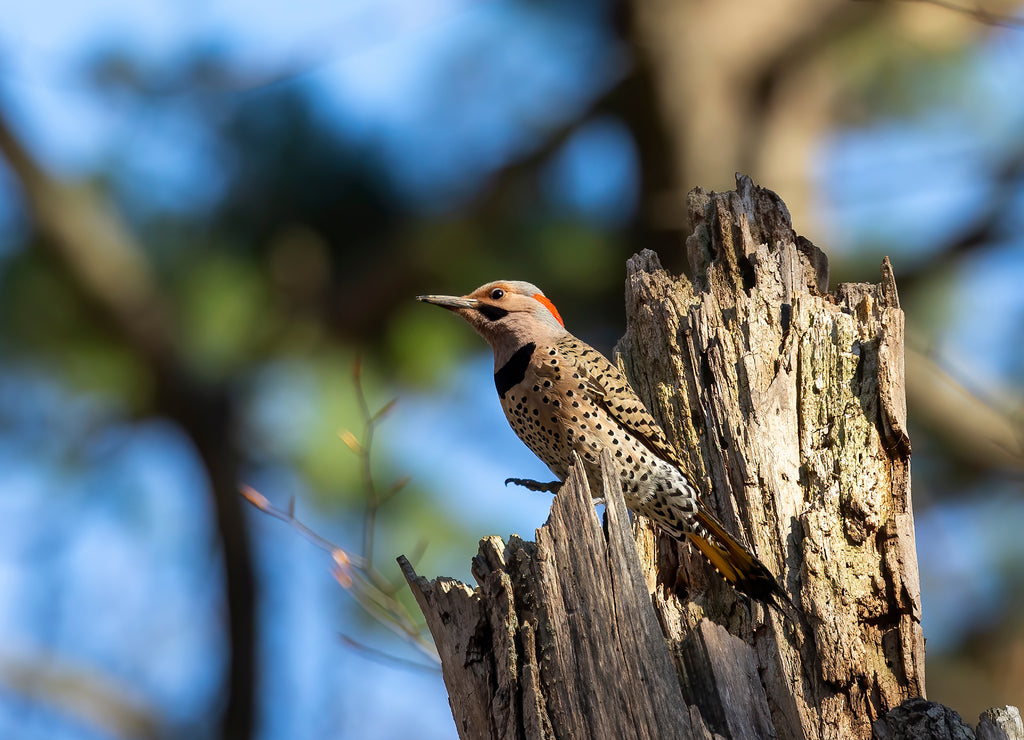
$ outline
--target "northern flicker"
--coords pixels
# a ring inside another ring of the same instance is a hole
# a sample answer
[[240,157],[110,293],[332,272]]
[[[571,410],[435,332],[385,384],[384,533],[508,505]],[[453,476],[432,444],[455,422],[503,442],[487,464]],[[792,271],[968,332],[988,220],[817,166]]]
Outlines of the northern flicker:
[[[494,378],[501,405],[511,426],[523,442],[548,466],[560,482],[566,479],[575,451],[583,462],[592,490],[601,491],[599,457],[603,449],[609,450],[616,465],[627,506],[679,540],[691,542],[730,584],[746,595],[774,605],[791,602],[770,571],[726,530],[701,502],[683,462],[619,370],[600,353],[568,332],[554,304],[535,286],[527,282],[502,280],[485,284],[466,296],[422,295],[418,300],[447,308],[465,319],[490,345],[494,353]],[[538,490],[555,490],[558,485],[511,479],[507,480]]]

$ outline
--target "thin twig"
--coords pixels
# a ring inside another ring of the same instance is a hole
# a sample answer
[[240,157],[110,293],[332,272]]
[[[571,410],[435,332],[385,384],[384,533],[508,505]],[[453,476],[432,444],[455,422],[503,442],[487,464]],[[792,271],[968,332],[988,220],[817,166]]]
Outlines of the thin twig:
[[390,630],[409,641],[425,655],[436,661],[437,655],[435,648],[404,604],[396,599],[378,584],[384,583],[389,591],[392,587],[381,574],[367,567],[365,559],[358,555],[352,554],[318,534],[294,515],[293,511],[277,508],[262,494],[251,487],[245,486],[240,490],[245,499],[262,512],[289,524],[313,544],[330,553],[333,561],[332,571],[336,579],[352,596],[365,611]]
[[295,516],[293,506],[294,498],[290,500],[289,510],[283,510],[276,507],[260,492],[249,486],[241,486],[240,493],[247,501],[265,514],[289,524],[314,545],[332,554],[336,551],[344,552],[353,564],[359,568],[365,568],[365,563],[361,557],[347,552],[310,528]]
[[[290,499],[286,510],[276,507],[263,494],[249,486],[242,486],[241,494],[257,509],[290,525],[309,541],[332,556],[332,575],[364,611],[389,630],[400,636],[437,665],[439,659],[432,641],[405,605],[395,597],[398,588],[372,566],[376,520],[380,506],[402,490],[409,481],[408,477],[401,478],[383,494],[379,494],[372,470],[372,449],[376,426],[394,406],[394,399],[372,414],[361,382],[361,361],[356,359],[352,376],[363,427],[362,440],[348,430],[339,431],[339,437],[360,460],[362,484],[367,503],[364,517],[362,553],[355,554],[320,535],[295,516],[295,498]],[[423,665],[375,651],[345,638],[351,644],[397,662],[423,669]],[[417,548],[421,552],[426,547],[424,543]]]
[[343,633],[339,633],[340,640],[348,646],[362,653],[368,658],[376,660],[382,663],[394,663],[406,667],[433,673],[440,673],[440,669],[437,665],[425,664],[416,661],[391,654],[364,644]]
[[360,457],[362,478],[367,501],[364,519],[363,540],[363,556],[368,568],[372,567],[376,518],[380,504],[372,474],[371,456],[375,427],[375,416],[370,413],[361,381],[362,358],[356,358],[353,369],[353,377],[359,408],[364,425],[364,432]]
[[375,433],[378,424],[394,406],[398,399],[392,399],[373,414],[370,410],[362,384],[361,374],[362,366],[361,357],[354,362],[352,376],[363,427],[363,438],[361,442],[346,429],[340,433],[349,448],[360,458],[361,477],[367,502],[364,519],[362,555],[366,563],[368,570],[372,568],[376,520],[380,506],[401,490],[408,483],[409,477],[401,478],[384,496],[378,493],[372,470],[372,452]]

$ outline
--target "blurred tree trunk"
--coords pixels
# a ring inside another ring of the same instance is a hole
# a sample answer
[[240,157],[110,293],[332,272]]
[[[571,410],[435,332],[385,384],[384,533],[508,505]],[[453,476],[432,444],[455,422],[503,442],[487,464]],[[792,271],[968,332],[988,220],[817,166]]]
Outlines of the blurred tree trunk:
[[630,533],[616,477],[606,475],[607,533],[602,533],[581,471],[572,471],[535,543],[487,537],[473,563],[476,590],[446,577],[428,582],[402,563],[437,644],[458,730],[463,737],[609,737],[868,738],[877,719],[880,729],[900,726],[901,702],[924,695],[924,647],[910,489],[903,372],[903,317],[887,260],[879,284],[845,284],[829,294],[827,258],[795,232],[779,197],[741,177],[736,192],[717,194],[694,190],[688,201],[695,233],[686,241],[693,281],[668,276],[650,251],[629,260],[627,284],[628,329],[619,347],[634,386],[688,460],[711,508],[775,571],[798,607],[797,621],[741,599],[696,557],[639,519]]
[[643,174],[640,232],[657,237],[657,244],[673,239],[680,245],[692,225],[686,221],[686,192],[697,183],[716,188],[729,186],[729,172],[742,171],[781,189],[799,223],[808,229],[812,192],[808,171],[819,142],[839,115],[852,82],[842,51],[848,45],[859,45],[884,24],[891,11],[883,4],[801,0],[770,0],[753,4],[709,3],[696,0],[623,0],[620,6],[621,36],[630,47],[634,88],[644,92],[639,105],[620,109],[634,136]]
[[152,413],[172,418],[193,443],[207,475],[213,518],[223,561],[229,657],[223,688],[224,706],[220,720],[221,737],[242,740],[253,734],[258,673],[256,662],[256,588],[249,537],[238,492],[238,457],[234,403],[225,383],[212,383],[194,374],[181,354],[166,298],[162,294],[142,248],[131,231],[110,206],[86,187],[67,183],[50,175],[26,148],[0,112],[0,152],[21,187],[39,233],[38,245],[57,270],[65,273],[99,327],[121,342],[145,370],[153,384]]

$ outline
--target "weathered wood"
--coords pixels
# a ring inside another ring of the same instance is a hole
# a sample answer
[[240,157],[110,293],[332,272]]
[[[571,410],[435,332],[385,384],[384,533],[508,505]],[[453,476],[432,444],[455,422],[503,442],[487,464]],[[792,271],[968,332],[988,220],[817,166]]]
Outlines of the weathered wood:
[[[642,539],[650,579],[685,588],[692,600],[669,598],[656,600],[669,641],[680,646],[703,636],[699,626],[705,618],[724,625],[741,640],[728,654],[708,647],[705,662],[693,670],[713,677],[720,661],[743,659],[760,666],[741,690],[768,703],[772,725],[780,737],[844,738],[869,736],[873,719],[905,699],[924,693],[924,652],[909,483],[909,452],[902,378],[903,317],[887,261],[879,284],[842,285],[828,294],[827,260],[818,249],[795,234],[779,197],[739,177],[737,192],[710,194],[697,190],[690,195],[690,217],[696,228],[687,245],[693,280],[675,278],[662,271],[655,255],[646,251],[629,261],[627,285],[628,331],[619,346],[632,383],[687,459],[714,510],[750,543],[759,557],[779,575],[801,609],[800,625],[743,606],[698,560],[679,554],[679,573],[671,556],[656,557],[653,537]],[[696,698],[706,717],[729,716],[725,692],[704,687]]]
[[875,721],[873,729],[876,740],[975,740],[1024,740],[1024,728],[1019,711],[1011,706],[988,709],[980,715],[977,730],[973,730],[963,721],[958,713],[942,705],[919,698],[907,700]]
[[1024,740],[1024,722],[1018,709],[1012,706],[989,708],[980,714],[976,735],[979,740]]
[[[608,534],[602,534],[581,471],[576,468],[555,499],[549,521],[537,533],[537,543],[486,538],[474,563],[475,589],[442,578],[428,583],[403,565],[437,643],[461,737],[589,737],[870,738],[873,724],[907,699],[924,695],[924,650],[909,475],[910,450],[903,387],[903,318],[888,260],[878,284],[842,284],[829,294],[827,258],[793,231],[785,206],[777,196],[740,176],[735,193],[690,193],[690,219],[697,227],[687,243],[692,279],[669,276],[650,251],[629,260],[626,291],[628,327],[617,349],[632,383],[684,457],[708,505],[775,572],[799,608],[789,617],[741,599],[699,558],[637,517],[630,538],[615,476],[605,486]],[[1009,726],[1006,714],[986,720],[988,729]]]
[[[606,472],[603,494],[607,508],[607,537],[597,517],[585,475],[578,463],[554,501],[548,522],[537,531],[536,545],[512,536],[507,546],[497,537],[483,539],[472,569],[480,587],[474,590],[445,578],[428,581],[415,574],[406,560],[399,559],[442,655],[444,676],[460,738],[699,738],[712,736],[691,721],[670,656],[641,573],[618,478]],[[601,462],[605,472],[612,468],[606,453]]]
[[958,713],[942,705],[919,698],[914,698],[904,702],[874,722],[874,734],[877,740],[973,740],[974,732],[962,720]]

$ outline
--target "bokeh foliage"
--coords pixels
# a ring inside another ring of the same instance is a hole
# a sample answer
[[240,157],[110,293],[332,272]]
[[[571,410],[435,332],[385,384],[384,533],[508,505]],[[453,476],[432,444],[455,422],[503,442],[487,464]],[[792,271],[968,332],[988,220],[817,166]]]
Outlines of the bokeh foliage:
[[[962,326],[965,276],[990,260],[1023,277],[1022,248],[1007,210],[986,211],[987,198],[1021,202],[1024,140],[1000,132],[964,155],[974,163],[956,218],[943,232],[919,209],[923,239],[909,220],[891,227],[870,186],[817,156],[835,139],[901,127],[926,139],[938,119],[985,122],[978,56],[989,45],[1018,44],[1004,30],[925,4],[826,3],[828,12],[769,9],[778,32],[760,33],[754,17],[721,35],[715,9],[693,7],[685,18],[663,10],[663,23],[687,42],[674,45],[707,66],[657,52],[665,41],[646,20],[653,5],[567,2],[499,2],[425,58],[404,118],[371,126],[322,73],[337,52],[294,66],[272,58],[256,65],[218,44],[186,43],[168,53],[147,53],[125,38],[93,50],[73,63],[73,87],[118,120],[83,173],[50,165],[15,92],[5,92],[0,108],[12,135],[49,175],[90,193],[95,206],[122,222],[152,275],[168,318],[170,348],[183,376],[211,398],[211,419],[227,407],[227,449],[241,478],[280,484],[282,498],[298,489],[338,537],[356,543],[366,503],[359,465],[336,434],[361,424],[350,374],[358,355],[370,404],[437,395],[466,359],[484,351],[477,337],[442,312],[423,310],[411,298],[422,292],[463,293],[495,277],[531,279],[553,296],[574,331],[607,351],[621,332],[623,261],[641,247],[657,248],[666,264],[684,270],[685,192],[691,187],[729,188],[733,170],[743,170],[784,196],[797,227],[833,257],[832,280],[874,280],[882,253],[894,261],[920,356],[931,362]],[[158,365],[97,306],[73,265],[61,257],[17,166],[5,181],[4,250],[0,257],[0,373],[13,389],[31,380],[52,389],[57,459],[39,458],[100,498],[113,495],[103,472],[106,458],[83,453],[91,436],[167,420],[193,449],[191,464],[210,473],[200,433],[176,416]],[[931,385],[910,393],[915,451],[915,495],[920,504],[1004,497],[1008,519],[1019,521],[1019,460],[970,452],[964,409],[993,410],[1009,437],[1020,432],[1021,303],[1008,293],[1006,312],[985,347],[999,347],[997,384],[970,383],[966,405],[942,407]],[[953,628],[936,663],[939,699],[957,707],[959,684],[941,668],[947,664],[992,675],[985,698],[964,695],[965,712],[1009,700],[1021,667],[993,656],[1024,643],[1018,616],[1022,561],[998,552],[971,562],[984,572],[993,607]],[[429,541],[422,572],[461,572],[481,532],[455,515],[445,493],[414,479],[380,514],[378,552],[384,560]],[[36,395],[27,393],[0,411],[6,450],[21,450],[39,435]],[[978,548],[993,511],[967,508],[963,549]],[[374,470],[384,485],[404,474],[403,461],[384,447]],[[925,600],[945,586],[924,563]],[[69,509],[53,477],[39,495]],[[834,219],[836,201],[868,216]],[[928,185],[913,181],[914,165],[899,162],[908,188]],[[122,494],[121,527],[138,527]],[[939,195],[933,219],[953,213]],[[701,150],[718,153],[724,164],[708,165]],[[722,138],[689,140],[710,127]],[[223,689],[211,689],[207,706],[216,706]],[[971,579],[966,565],[954,587]]]

